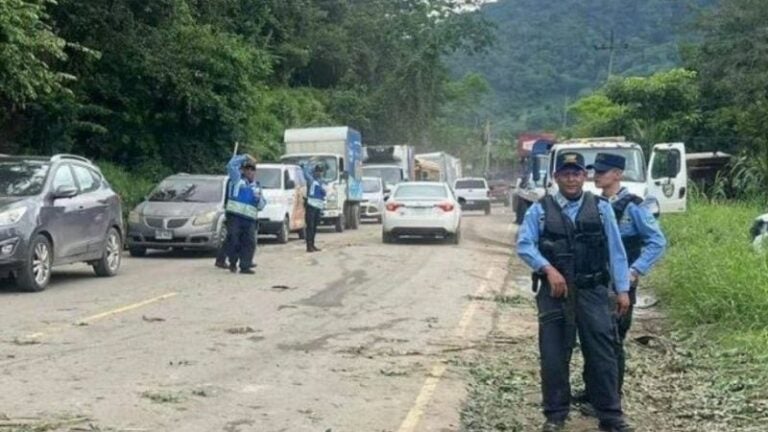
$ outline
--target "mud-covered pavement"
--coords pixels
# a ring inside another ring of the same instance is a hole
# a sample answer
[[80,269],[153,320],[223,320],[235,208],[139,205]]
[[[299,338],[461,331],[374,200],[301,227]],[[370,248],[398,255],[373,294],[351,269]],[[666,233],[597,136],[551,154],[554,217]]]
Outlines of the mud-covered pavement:
[[382,245],[379,225],[365,225],[359,230],[338,234],[326,231],[318,238],[322,253],[307,255],[298,239],[285,246],[263,241],[259,248],[257,276],[236,275],[214,268],[210,257],[193,254],[160,253],[141,259],[126,258],[120,276],[110,279],[94,279],[88,267],[76,266],[57,270],[50,289],[38,294],[19,293],[6,286],[0,289],[0,425],[29,422],[52,425],[63,420],[60,430],[70,430],[77,422],[102,430],[213,432],[217,431],[445,431],[459,429],[459,414],[465,393],[465,374],[455,359],[484,345],[493,326],[495,303],[482,301],[488,292],[498,291],[506,279],[513,235],[511,214],[498,206],[491,217],[467,212],[463,221],[464,239],[459,247],[434,241]]

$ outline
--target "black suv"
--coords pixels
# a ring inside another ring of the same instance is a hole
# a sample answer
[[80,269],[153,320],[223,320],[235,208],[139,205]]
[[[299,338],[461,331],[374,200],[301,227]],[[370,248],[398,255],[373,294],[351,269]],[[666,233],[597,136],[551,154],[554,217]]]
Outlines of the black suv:
[[114,276],[120,267],[124,231],[120,200],[98,168],[85,158],[69,155],[57,155],[52,157],[30,157],[0,156],[0,277],[14,277],[20,289],[28,291],[43,291],[49,283],[53,266],[81,262],[91,264],[98,276]]

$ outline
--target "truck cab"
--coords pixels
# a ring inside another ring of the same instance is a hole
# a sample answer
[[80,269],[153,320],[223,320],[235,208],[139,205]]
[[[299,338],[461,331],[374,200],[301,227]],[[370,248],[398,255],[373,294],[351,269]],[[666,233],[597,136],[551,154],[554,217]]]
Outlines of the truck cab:
[[286,154],[281,158],[282,163],[308,166],[320,164],[324,169],[323,179],[327,190],[326,205],[321,218],[321,223],[334,226],[337,232],[341,232],[345,229],[355,229],[359,228],[360,212],[360,204],[363,198],[362,177],[362,146],[360,133],[348,127],[324,127],[322,128],[290,129],[285,131]]
[[[583,155],[587,165],[593,164],[597,153],[605,152],[625,156],[626,162],[622,184],[632,193],[646,199],[648,207],[656,214],[682,212],[686,211],[687,187],[685,148],[684,143],[655,144],[647,167],[642,148],[639,144],[628,142],[619,136],[615,138],[593,138],[561,142],[553,146],[550,152],[544,180],[547,194],[555,194],[558,190],[554,177],[554,164],[558,154],[565,151],[574,151]],[[602,193],[594,186],[593,173],[590,172],[584,189],[596,194]],[[540,181],[541,170],[533,169],[533,178]]]

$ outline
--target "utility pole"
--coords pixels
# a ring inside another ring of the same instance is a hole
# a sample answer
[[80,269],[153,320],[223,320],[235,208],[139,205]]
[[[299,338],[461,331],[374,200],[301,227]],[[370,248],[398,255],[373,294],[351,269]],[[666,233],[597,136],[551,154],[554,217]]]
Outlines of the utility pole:
[[486,120],[484,134],[483,138],[485,142],[486,150],[484,168],[484,175],[488,175],[490,170],[491,150],[491,125],[490,120]]
[[615,34],[613,29],[611,29],[609,43],[600,45],[594,45],[594,49],[597,51],[609,51],[608,79],[610,79],[613,74],[614,59],[616,51],[620,49],[629,49],[629,44],[625,43],[621,44],[617,44],[615,40]]

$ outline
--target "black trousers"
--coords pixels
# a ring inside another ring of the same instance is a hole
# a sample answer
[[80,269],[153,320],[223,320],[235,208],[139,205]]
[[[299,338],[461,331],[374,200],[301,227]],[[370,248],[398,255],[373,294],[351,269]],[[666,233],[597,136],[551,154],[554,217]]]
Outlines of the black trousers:
[[312,206],[306,204],[305,209],[306,235],[305,234],[306,244],[308,249],[315,246],[315,240],[317,229],[320,224],[322,215],[322,210]]
[[600,285],[586,289],[569,290],[569,296],[575,296],[575,322],[569,323],[566,314],[567,300],[551,297],[548,284],[544,283],[537,295],[542,389],[544,414],[549,420],[562,421],[569,415],[571,394],[570,381],[570,363],[577,333],[585,360],[587,386],[593,404],[601,421],[612,423],[623,417],[621,402],[618,391],[618,361],[617,356],[618,344],[617,323],[614,315],[615,301],[611,296],[608,287]]
[[256,239],[257,221],[239,216],[228,214],[227,219],[228,228],[227,255],[230,266],[238,266],[242,269],[251,269],[256,246]]

